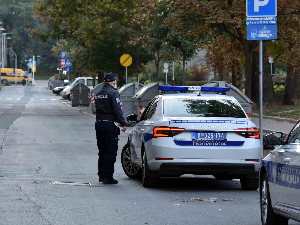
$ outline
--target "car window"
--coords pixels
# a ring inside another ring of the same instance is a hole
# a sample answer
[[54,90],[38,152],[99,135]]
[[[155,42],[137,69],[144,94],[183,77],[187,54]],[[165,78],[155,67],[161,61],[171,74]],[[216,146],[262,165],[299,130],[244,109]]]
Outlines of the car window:
[[291,131],[288,138],[287,142],[290,143],[300,143],[300,122],[298,122]]
[[79,81],[78,79],[74,85],[78,84],[79,83],[83,83],[84,85],[84,79],[79,79]]
[[[152,117],[153,113],[152,114],[153,108],[150,106],[152,106],[157,99],[158,98],[155,98],[151,100],[147,106],[144,112],[141,117],[140,121],[146,120]],[[150,115],[151,113],[151,117]]]
[[164,99],[164,116],[167,117],[228,117],[243,118],[247,118],[244,112],[238,102],[233,100],[221,99],[214,100],[196,99]]
[[147,113],[145,120],[150,119],[154,114],[156,110],[158,102],[158,99],[155,99],[155,100],[151,105]]

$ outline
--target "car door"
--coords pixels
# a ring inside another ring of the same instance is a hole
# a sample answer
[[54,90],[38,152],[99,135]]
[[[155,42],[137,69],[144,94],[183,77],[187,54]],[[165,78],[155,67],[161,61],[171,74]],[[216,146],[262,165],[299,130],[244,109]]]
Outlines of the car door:
[[132,131],[132,136],[131,143],[132,141],[131,151],[133,160],[137,159],[141,159],[141,150],[143,142],[143,137],[145,129],[148,123],[148,119],[149,119],[152,117],[153,113],[153,105],[156,101],[157,103],[157,98],[153,98],[147,106],[139,122],[134,127]]
[[273,208],[277,209],[300,219],[300,155],[300,121],[294,127],[288,136],[286,144],[281,146],[274,151],[274,159],[275,167],[276,171],[272,172],[276,174],[276,179],[274,187],[274,192],[277,204]]

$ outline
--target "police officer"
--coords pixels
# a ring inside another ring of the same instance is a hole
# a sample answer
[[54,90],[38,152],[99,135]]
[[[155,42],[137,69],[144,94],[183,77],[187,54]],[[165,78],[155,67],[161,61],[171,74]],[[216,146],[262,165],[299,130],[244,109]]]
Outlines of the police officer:
[[119,123],[122,127],[121,131],[126,131],[126,123],[121,109],[119,92],[114,88],[116,83],[116,77],[113,73],[109,73],[104,76],[104,85],[102,89],[97,93],[95,97],[96,111],[96,121],[95,126],[97,139],[97,143],[99,151],[98,170],[99,182],[102,182],[106,184],[116,184],[119,182],[113,178],[114,168],[114,164],[116,160],[117,153],[118,147],[118,136],[120,133],[120,129],[116,126],[114,122]]

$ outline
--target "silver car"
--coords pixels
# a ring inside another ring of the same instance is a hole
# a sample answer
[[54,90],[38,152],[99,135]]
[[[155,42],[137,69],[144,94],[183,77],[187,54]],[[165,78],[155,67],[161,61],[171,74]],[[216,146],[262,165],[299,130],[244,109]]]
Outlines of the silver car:
[[153,186],[158,182],[160,177],[178,177],[185,174],[213,175],[218,179],[232,179],[236,178],[241,179],[241,184],[243,189],[252,190],[256,190],[259,185],[258,173],[260,165],[260,136],[255,124],[250,120],[236,99],[233,97],[222,94],[178,93],[180,94],[169,94],[159,95],[152,99],[146,108],[140,120],[136,120],[137,116],[129,116],[128,120],[136,123],[129,135],[128,142],[123,149],[121,156],[122,164],[125,173],[131,178],[138,178],[142,175],[142,182],[145,187]]
[[260,191],[261,215],[262,224],[265,225],[277,224],[283,225],[288,224],[288,220],[292,219],[300,222],[300,122],[299,120],[284,141],[282,132],[277,132],[269,134],[264,137],[264,144],[265,148],[275,146],[277,147],[263,159],[260,175],[261,183]]

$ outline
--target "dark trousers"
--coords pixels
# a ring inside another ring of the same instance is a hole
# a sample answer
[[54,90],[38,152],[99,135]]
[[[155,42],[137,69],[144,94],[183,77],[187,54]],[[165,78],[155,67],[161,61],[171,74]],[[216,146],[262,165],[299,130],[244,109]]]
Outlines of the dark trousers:
[[118,132],[119,128],[116,127],[113,122],[105,121],[97,121],[95,124],[96,133],[97,139],[97,145],[99,150],[98,169],[98,175],[101,176],[108,178],[112,178],[113,177],[114,169],[114,164],[116,160],[117,153],[118,147]]

